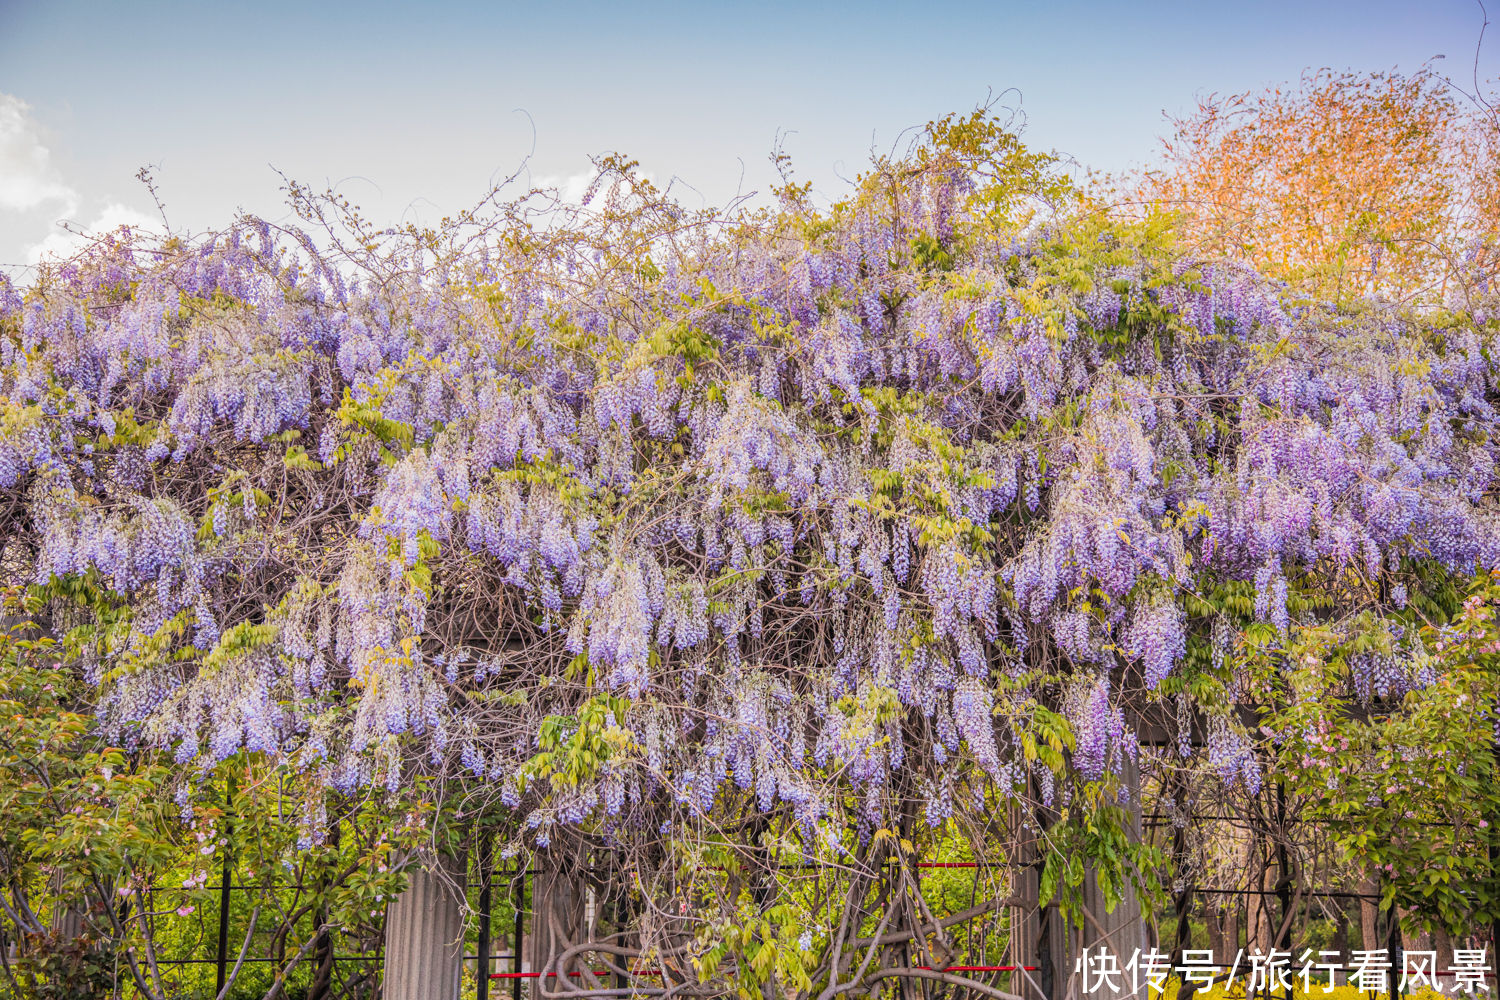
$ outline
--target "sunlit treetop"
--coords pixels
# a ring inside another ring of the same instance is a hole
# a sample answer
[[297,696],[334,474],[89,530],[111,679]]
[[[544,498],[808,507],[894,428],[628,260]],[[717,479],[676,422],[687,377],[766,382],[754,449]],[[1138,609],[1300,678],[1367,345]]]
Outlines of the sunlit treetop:
[[1177,213],[1180,236],[1195,254],[1243,262],[1308,294],[1350,304],[1372,294],[1408,304],[1443,304],[1469,294],[1482,277],[1495,274],[1494,238],[1500,218],[1500,126],[1487,81],[1472,93],[1428,67],[1412,74],[1309,73],[1295,84],[1203,98],[1193,112],[1174,121],[1172,136],[1163,142],[1163,161],[1124,188],[1149,207]]

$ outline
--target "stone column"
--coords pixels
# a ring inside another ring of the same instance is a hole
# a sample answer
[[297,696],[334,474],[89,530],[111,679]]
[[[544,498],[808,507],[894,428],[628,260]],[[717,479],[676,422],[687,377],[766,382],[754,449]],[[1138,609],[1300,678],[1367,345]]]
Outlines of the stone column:
[[[1104,895],[1098,884],[1094,871],[1088,870],[1083,885],[1083,903],[1094,920],[1085,919],[1082,936],[1083,946],[1091,951],[1105,946],[1115,955],[1123,974],[1119,977],[1120,991],[1111,991],[1106,984],[1093,994],[1094,1000],[1121,1000],[1126,997],[1146,997],[1148,992],[1144,981],[1137,992],[1130,992],[1130,973],[1122,971],[1138,948],[1143,955],[1150,947],[1148,929],[1134,887],[1128,884],[1117,886],[1121,899],[1112,912],[1107,912]],[[1128,835],[1134,840],[1139,840],[1141,833],[1140,779],[1136,761],[1126,758],[1123,768],[1123,787],[1130,800],[1126,805]],[[1062,975],[1071,975],[1077,954],[1070,954]]]
[[[1034,829],[1023,807],[1013,806],[1010,811],[1010,822],[1013,832],[1011,863],[1016,866],[1013,870],[1012,893],[1023,901],[1021,905],[1007,908],[1010,937],[1006,963],[1018,967],[1011,977],[1011,992],[1027,1000],[1049,1000],[1041,991],[1042,976],[1039,962],[1041,951],[1041,909],[1039,905],[1039,870],[1036,866],[1037,852]],[[1028,972],[1022,971],[1025,966],[1037,967]]]
[[1065,926],[1059,906],[1055,900],[1037,911],[1036,962],[1037,970],[1030,974],[1037,980],[1044,1000],[1072,1000],[1066,991],[1073,966],[1073,948],[1071,943],[1075,935],[1070,927]]
[[556,861],[539,854],[537,861],[540,870],[532,877],[531,923],[525,942],[526,966],[532,971],[541,972],[547,978],[538,980],[541,991],[556,992],[559,988],[554,977],[546,974],[566,972],[552,965],[564,951],[583,940],[585,929],[585,896],[577,876],[557,870]]
[[49,930],[61,941],[74,941],[84,933],[84,914],[75,904],[58,902],[54,906],[49,923]]
[[50,883],[53,904],[49,921],[49,931],[60,941],[72,942],[83,935],[85,931],[85,916],[77,901],[72,899],[64,900],[63,879],[61,873],[56,873]]
[[410,872],[408,889],[390,905],[386,920],[382,1000],[459,1000],[464,938],[461,895],[467,874],[464,859],[424,854],[417,868]]

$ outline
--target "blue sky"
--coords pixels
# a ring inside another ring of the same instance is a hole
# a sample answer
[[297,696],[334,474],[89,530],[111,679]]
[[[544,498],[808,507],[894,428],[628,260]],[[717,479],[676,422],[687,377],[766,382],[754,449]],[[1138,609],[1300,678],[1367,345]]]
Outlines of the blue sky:
[[[677,177],[684,199],[720,204],[737,192],[764,191],[773,177],[766,158],[779,129],[799,172],[824,198],[837,197],[874,145],[886,149],[902,130],[999,94],[1026,112],[1026,140],[1094,167],[1124,170],[1154,155],[1166,112],[1187,111],[1199,96],[1293,80],[1310,67],[1414,70],[1430,58],[1461,83],[1471,80],[1482,13],[1474,0],[1265,3],[759,3],[754,5],[560,2],[431,4],[76,2],[0,0],[0,264],[24,263],[45,247],[63,246],[54,224],[63,217],[88,226],[151,218],[155,211],[134,173],[152,163],[174,227],[199,229],[226,223],[238,207],[279,218],[285,214],[276,169],[315,186],[336,183],[376,219],[433,218],[469,203],[530,154],[533,178],[562,183],[587,173],[589,155],[618,149],[636,158],[661,183]],[[1500,27],[1492,27],[1479,64],[1481,77],[1500,76]]]

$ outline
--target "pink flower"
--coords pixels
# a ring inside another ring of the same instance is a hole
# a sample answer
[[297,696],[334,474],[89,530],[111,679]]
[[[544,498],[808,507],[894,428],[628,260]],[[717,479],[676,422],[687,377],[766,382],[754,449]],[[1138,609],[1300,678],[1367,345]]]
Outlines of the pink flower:
[[195,912],[195,906],[191,905],[185,905],[180,907],[175,911],[178,916],[185,917]]

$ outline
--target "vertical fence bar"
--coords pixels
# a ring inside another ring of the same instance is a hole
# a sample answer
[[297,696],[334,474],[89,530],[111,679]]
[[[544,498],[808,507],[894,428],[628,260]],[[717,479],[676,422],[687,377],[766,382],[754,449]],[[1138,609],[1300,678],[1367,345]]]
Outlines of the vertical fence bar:
[[[526,897],[526,869],[518,869],[519,879],[517,885],[515,897],[514,927],[512,941],[512,970],[519,974],[522,970],[523,938],[523,919]],[[517,975],[512,981],[512,1000],[520,1000],[521,988],[521,979]]]
[[491,871],[490,860],[491,846],[490,835],[486,832],[481,838],[477,859],[480,881],[476,984],[476,1000],[489,1000],[491,912]]
[[[1492,948],[1491,954],[1494,960],[1494,973],[1497,993],[1500,993],[1500,916],[1496,917],[1490,929],[1490,944]],[[1491,839],[1487,848],[1490,865],[1490,878],[1494,879],[1500,872],[1497,868],[1500,863],[1500,852],[1495,841]],[[1500,771],[1500,737],[1492,742],[1491,750],[1492,772],[1491,781],[1496,771]],[[1496,817],[1490,817],[1492,824],[1499,826],[1495,821]],[[1448,960],[1451,967],[1453,957],[1450,952]],[[1500,702],[1494,708],[1500,712]],[[1479,943],[1483,944],[1482,936]]]
[[224,992],[227,975],[231,880],[231,812],[236,786],[232,772],[226,780],[226,805],[223,828],[225,841],[220,891],[219,923],[216,956],[216,979],[215,996],[219,998]]
[[1389,993],[1391,997],[1405,997],[1405,991],[1403,986],[1405,959],[1399,909],[1393,898],[1389,911],[1387,935],[1392,977]]
[[[1275,890],[1279,905],[1282,931],[1271,946],[1273,950],[1279,947],[1290,952],[1294,928],[1293,905],[1293,892],[1290,857],[1287,843],[1288,837],[1286,793],[1284,781],[1278,781],[1276,792],[1276,808],[1277,838],[1276,851],[1278,874]],[[1293,1000],[1293,990],[1289,981],[1285,993],[1285,1000]]]

